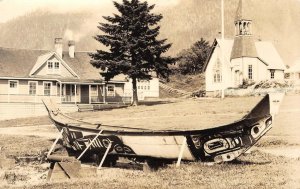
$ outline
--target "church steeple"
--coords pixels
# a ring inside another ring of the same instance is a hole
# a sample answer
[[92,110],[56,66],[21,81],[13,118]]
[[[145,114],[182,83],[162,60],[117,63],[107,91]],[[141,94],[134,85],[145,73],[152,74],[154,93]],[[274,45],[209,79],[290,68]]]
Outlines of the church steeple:
[[246,7],[245,2],[244,4],[243,0],[240,0],[239,3],[239,5],[236,13],[235,20],[235,34],[238,35],[252,35],[252,20],[250,15],[246,13],[250,12],[246,10],[250,7]]
[[249,1],[251,0],[247,0],[247,5],[244,0],[240,0],[239,3],[234,23],[235,25],[235,35],[233,47],[231,54],[231,59],[246,57],[258,57],[255,44],[254,39],[252,35],[252,21],[249,9]]

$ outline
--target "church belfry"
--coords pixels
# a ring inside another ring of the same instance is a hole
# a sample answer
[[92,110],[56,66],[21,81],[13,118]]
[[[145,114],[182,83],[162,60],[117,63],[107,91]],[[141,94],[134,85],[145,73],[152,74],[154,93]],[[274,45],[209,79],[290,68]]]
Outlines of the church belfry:
[[235,28],[235,35],[233,47],[231,54],[231,60],[236,58],[249,57],[258,57],[256,49],[252,31],[252,24],[251,13],[249,10],[249,0],[247,0],[247,4],[245,0],[240,0],[239,3],[235,18],[234,24]]
[[239,5],[236,13],[235,22],[235,35],[252,35],[252,20],[245,14],[246,10],[244,10],[248,7],[243,6],[243,0],[240,0],[239,3]]
[[237,20],[239,21],[235,21],[235,31],[236,35],[252,35],[252,21],[248,20]]

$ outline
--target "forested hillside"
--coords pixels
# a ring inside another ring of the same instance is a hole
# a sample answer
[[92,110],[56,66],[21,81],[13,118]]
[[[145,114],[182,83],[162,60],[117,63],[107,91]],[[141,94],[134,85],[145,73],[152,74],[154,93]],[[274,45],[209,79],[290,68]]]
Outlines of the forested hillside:
[[[92,37],[99,32],[97,28],[98,22],[103,21],[102,16],[113,14],[107,12],[104,7],[99,7],[99,11],[83,10],[82,12],[70,13],[58,13],[48,10],[37,10],[21,17],[16,18],[0,25],[0,46],[18,48],[45,49],[53,49],[53,41],[55,37],[72,38],[76,40],[76,46],[77,50],[89,51],[98,48],[102,48]],[[164,18],[161,24],[161,37],[167,37],[173,45],[169,53],[175,55],[181,50],[189,47],[196,41],[202,37],[212,42],[214,38],[219,36],[220,27],[220,0],[181,0],[179,4],[166,9],[156,9],[163,14]],[[253,6],[249,7],[253,14],[254,28],[253,26],[254,33],[257,39],[273,41],[286,64],[291,64],[300,54],[299,46],[300,40],[300,1],[296,0],[251,0]],[[225,37],[232,38],[234,33],[233,21],[236,10],[238,4],[238,0],[225,0]]]

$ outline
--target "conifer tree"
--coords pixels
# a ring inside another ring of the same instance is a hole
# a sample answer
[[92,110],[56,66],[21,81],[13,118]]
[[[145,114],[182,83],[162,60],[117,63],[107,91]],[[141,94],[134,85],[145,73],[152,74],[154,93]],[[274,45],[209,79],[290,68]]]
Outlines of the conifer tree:
[[174,63],[175,59],[169,56],[163,56],[163,53],[167,52],[171,45],[165,41],[168,39],[157,39],[159,34],[160,26],[157,25],[162,18],[162,14],[155,14],[151,12],[154,9],[155,5],[149,6],[147,2],[142,2],[139,0],[123,0],[123,3],[113,2],[118,12],[112,16],[103,16],[107,23],[99,23],[98,28],[105,33],[104,34],[95,36],[95,39],[106,46],[110,50],[99,50],[95,53],[90,54],[92,59],[91,64],[95,67],[103,70],[102,76],[108,81],[118,74],[124,74],[132,79],[133,93],[133,105],[138,105],[137,86],[137,80],[148,80],[152,78],[152,73],[156,73],[158,77],[168,78],[170,71],[168,65]]
[[202,38],[201,39],[193,44],[189,49],[181,51],[179,55],[178,56],[178,62],[179,70],[181,74],[195,74],[202,73],[203,71],[203,67],[208,57],[211,50],[211,48],[208,41],[207,41]]

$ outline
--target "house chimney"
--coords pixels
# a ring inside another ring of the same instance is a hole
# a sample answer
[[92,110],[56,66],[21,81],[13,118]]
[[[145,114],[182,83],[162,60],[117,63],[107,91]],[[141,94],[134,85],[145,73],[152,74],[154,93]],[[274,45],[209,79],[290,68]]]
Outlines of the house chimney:
[[55,38],[54,44],[55,50],[55,51],[58,55],[59,56],[62,58],[63,48],[63,42],[62,38]]
[[74,58],[75,56],[75,41],[74,40],[70,40],[68,43],[69,49],[69,56],[70,58]]

